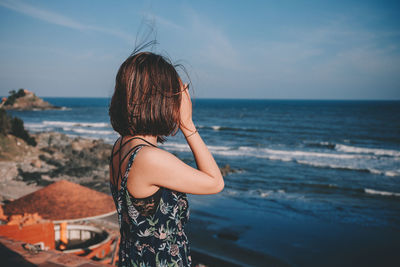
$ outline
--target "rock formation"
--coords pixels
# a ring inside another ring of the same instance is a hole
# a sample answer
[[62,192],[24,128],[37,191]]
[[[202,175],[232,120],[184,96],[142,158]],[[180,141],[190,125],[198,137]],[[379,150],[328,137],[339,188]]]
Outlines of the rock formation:
[[25,89],[19,89],[17,92],[13,90],[7,98],[3,98],[0,104],[0,108],[1,107],[8,110],[33,110],[37,109],[41,110],[52,109],[58,109],[59,107],[54,106],[35,95],[34,93]]

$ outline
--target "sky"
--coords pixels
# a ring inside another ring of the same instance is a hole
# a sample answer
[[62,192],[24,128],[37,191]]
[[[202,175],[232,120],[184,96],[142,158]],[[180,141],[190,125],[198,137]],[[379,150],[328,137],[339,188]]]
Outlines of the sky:
[[[270,1],[266,0],[238,1],[136,1],[130,0],[108,1],[58,1],[0,0],[0,96],[6,96],[10,90],[26,88],[43,97],[108,97],[112,95],[118,68],[145,36],[156,37],[158,44],[151,51],[168,56],[175,63],[182,63],[186,68],[194,89],[193,96],[200,98],[292,99],[377,99],[400,100],[400,1],[311,1]],[[183,81],[189,79],[182,74]]]

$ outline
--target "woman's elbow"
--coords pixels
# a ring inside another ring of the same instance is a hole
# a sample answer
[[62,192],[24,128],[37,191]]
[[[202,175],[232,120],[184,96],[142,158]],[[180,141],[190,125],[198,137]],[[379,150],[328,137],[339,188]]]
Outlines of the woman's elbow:
[[223,191],[225,184],[223,179],[222,178],[217,188],[217,192],[215,193],[221,193],[219,192]]
[[222,179],[220,179],[215,185],[213,188],[213,190],[212,194],[217,194],[221,192],[224,188],[224,180]]

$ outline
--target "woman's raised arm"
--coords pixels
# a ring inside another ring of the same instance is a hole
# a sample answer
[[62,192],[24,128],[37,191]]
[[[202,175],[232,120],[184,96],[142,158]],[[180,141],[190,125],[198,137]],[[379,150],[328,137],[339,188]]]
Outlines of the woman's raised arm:
[[141,181],[143,179],[150,185],[154,185],[169,188],[177,191],[194,194],[214,194],[220,192],[224,187],[224,181],[219,168],[212,155],[203,141],[199,133],[198,133],[192,120],[192,106],[189,93],[186,88],[182,93],[182,97],[180,111],[181,122],[180,123],[180,129],[185,136],[196,161],[197,169],[186,164],[172,154],[161,149],[147,147],[142,149],[135,160],[134,165],[138,167],[135,173],[140,176]]

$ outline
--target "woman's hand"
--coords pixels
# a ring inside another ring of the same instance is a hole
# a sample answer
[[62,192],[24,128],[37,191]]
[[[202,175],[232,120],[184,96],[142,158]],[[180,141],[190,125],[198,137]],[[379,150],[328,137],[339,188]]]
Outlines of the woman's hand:
[[182,84],[181,87],[181,91],[182,91],[181,95],[180,116],[180,128],[184,135],[187,136],[192,133],[196,131],[196,129],[192,120],[192,104],[187,84]]

